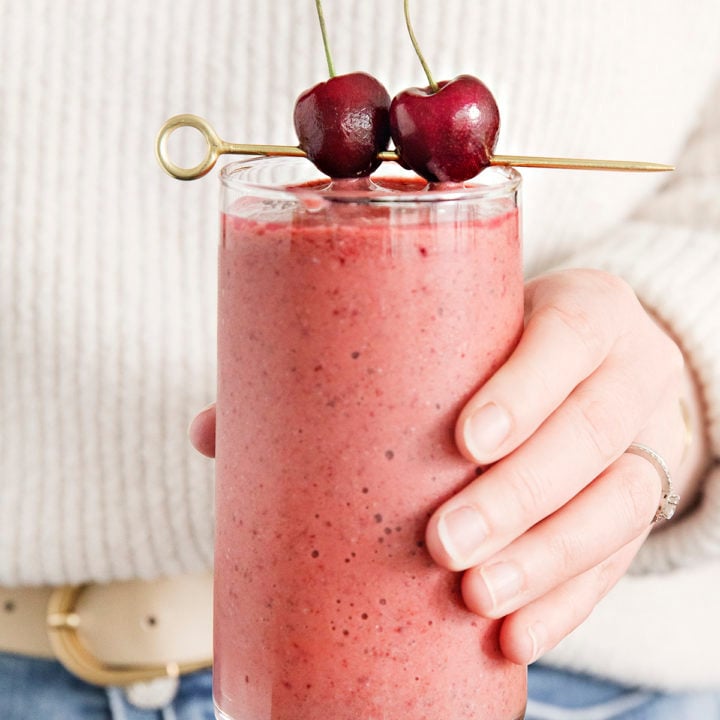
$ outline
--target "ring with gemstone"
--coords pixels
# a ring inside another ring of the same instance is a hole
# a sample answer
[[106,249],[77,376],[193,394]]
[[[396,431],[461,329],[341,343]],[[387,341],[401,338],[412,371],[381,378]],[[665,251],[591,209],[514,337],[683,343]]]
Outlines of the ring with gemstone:
[[668,466],[664,459],[655,451],[644,444],[633,442],[625,452],[643,457],[649,461],[657,471],[662,483],[662,494],[658,508],[652,521],[653,523],[662,520],[668,520],[672,518],[676,511],[680,498],[673,490],[672,480]]

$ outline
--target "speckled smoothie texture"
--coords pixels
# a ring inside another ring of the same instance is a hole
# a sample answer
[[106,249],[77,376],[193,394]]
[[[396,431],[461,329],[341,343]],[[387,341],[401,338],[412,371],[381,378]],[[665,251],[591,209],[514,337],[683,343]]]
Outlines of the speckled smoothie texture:
[[511,720],[522,717],[526,692],[526,670],[507,661],[498,653],[497,624],[467,612],[459,593],[459,576],[434,565],[422,541],[428,517],[437,505],[476,476],[478,469],[460,456],[453,442],[454,421],[464,402],[513,350],[522,329],[522,285],[518,212],[510,201],[433,203],[438,207],[370,206],[331,202],[319,209],[256,207],[246,198],[223,215],[219,276],[219,351],[215,637],[215,701],[222,714],[235,720]]

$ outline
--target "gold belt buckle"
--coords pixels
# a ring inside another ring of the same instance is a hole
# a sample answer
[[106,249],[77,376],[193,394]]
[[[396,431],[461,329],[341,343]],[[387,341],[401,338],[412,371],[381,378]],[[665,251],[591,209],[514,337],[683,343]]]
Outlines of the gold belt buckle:
[[180,663],[173,662],[155,665],[110,665],[95,657],[83,644],[77,631],[81,624],[81,619],[77,611],[77,602],[87,585],[60,587],[53,591],[48,602],[47,619],[48,636],[53,650],[59,662],[74,675],[91,684],[103,686],[126,686],[165,677],[175,677],[209,667],[211,663],[207,661]]

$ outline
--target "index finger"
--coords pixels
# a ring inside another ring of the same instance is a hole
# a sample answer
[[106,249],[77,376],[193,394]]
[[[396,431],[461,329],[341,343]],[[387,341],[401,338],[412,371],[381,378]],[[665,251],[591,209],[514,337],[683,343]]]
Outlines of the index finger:
[[578,270],[543,277],[529,283],[526,290],[527,324],[518,346],[508,360],[469,401],[461,412],[456,425],[456,443],[462,454],[474,462],[485,464],[495,461],[526,440],[569,395],[576,386],[598,368],[609,353],[618,336],[626,331],[630,306],[641,307],[630,288],[622,281],[601,271]]

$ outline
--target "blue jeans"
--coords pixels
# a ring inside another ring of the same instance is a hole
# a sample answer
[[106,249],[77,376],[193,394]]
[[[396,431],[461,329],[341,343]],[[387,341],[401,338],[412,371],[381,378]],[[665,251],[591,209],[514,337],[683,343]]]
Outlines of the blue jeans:
[[670,694],[641,690],[586,676],[572,674],[539,666],[531,666],[528,676],[528,691],[529,697],[526,720],[720,720],[720,691],[712,692],[674,693]]
[[[170,705],[160,710],[142,710],[129,703],[123,690],[116,688],[98,688],[78,680],[56,662],[0,653],[0,720],[213,720],[211,672],[205,671],[183,676],[177,696]],[[529,670],[529,698],[527,720],[720,720],[720,693],[664,694],[640,691],[586,677],[535,666]]]
[[177,695],[171,704],[160,710],[142,710],[129,703],[123,690],[118,688],[102,688],[90,685],[76,678],[56,662],[0,653],[0,720],[213,720],[212,687],[211,671],[207,670],[194,673],[182,677]]

